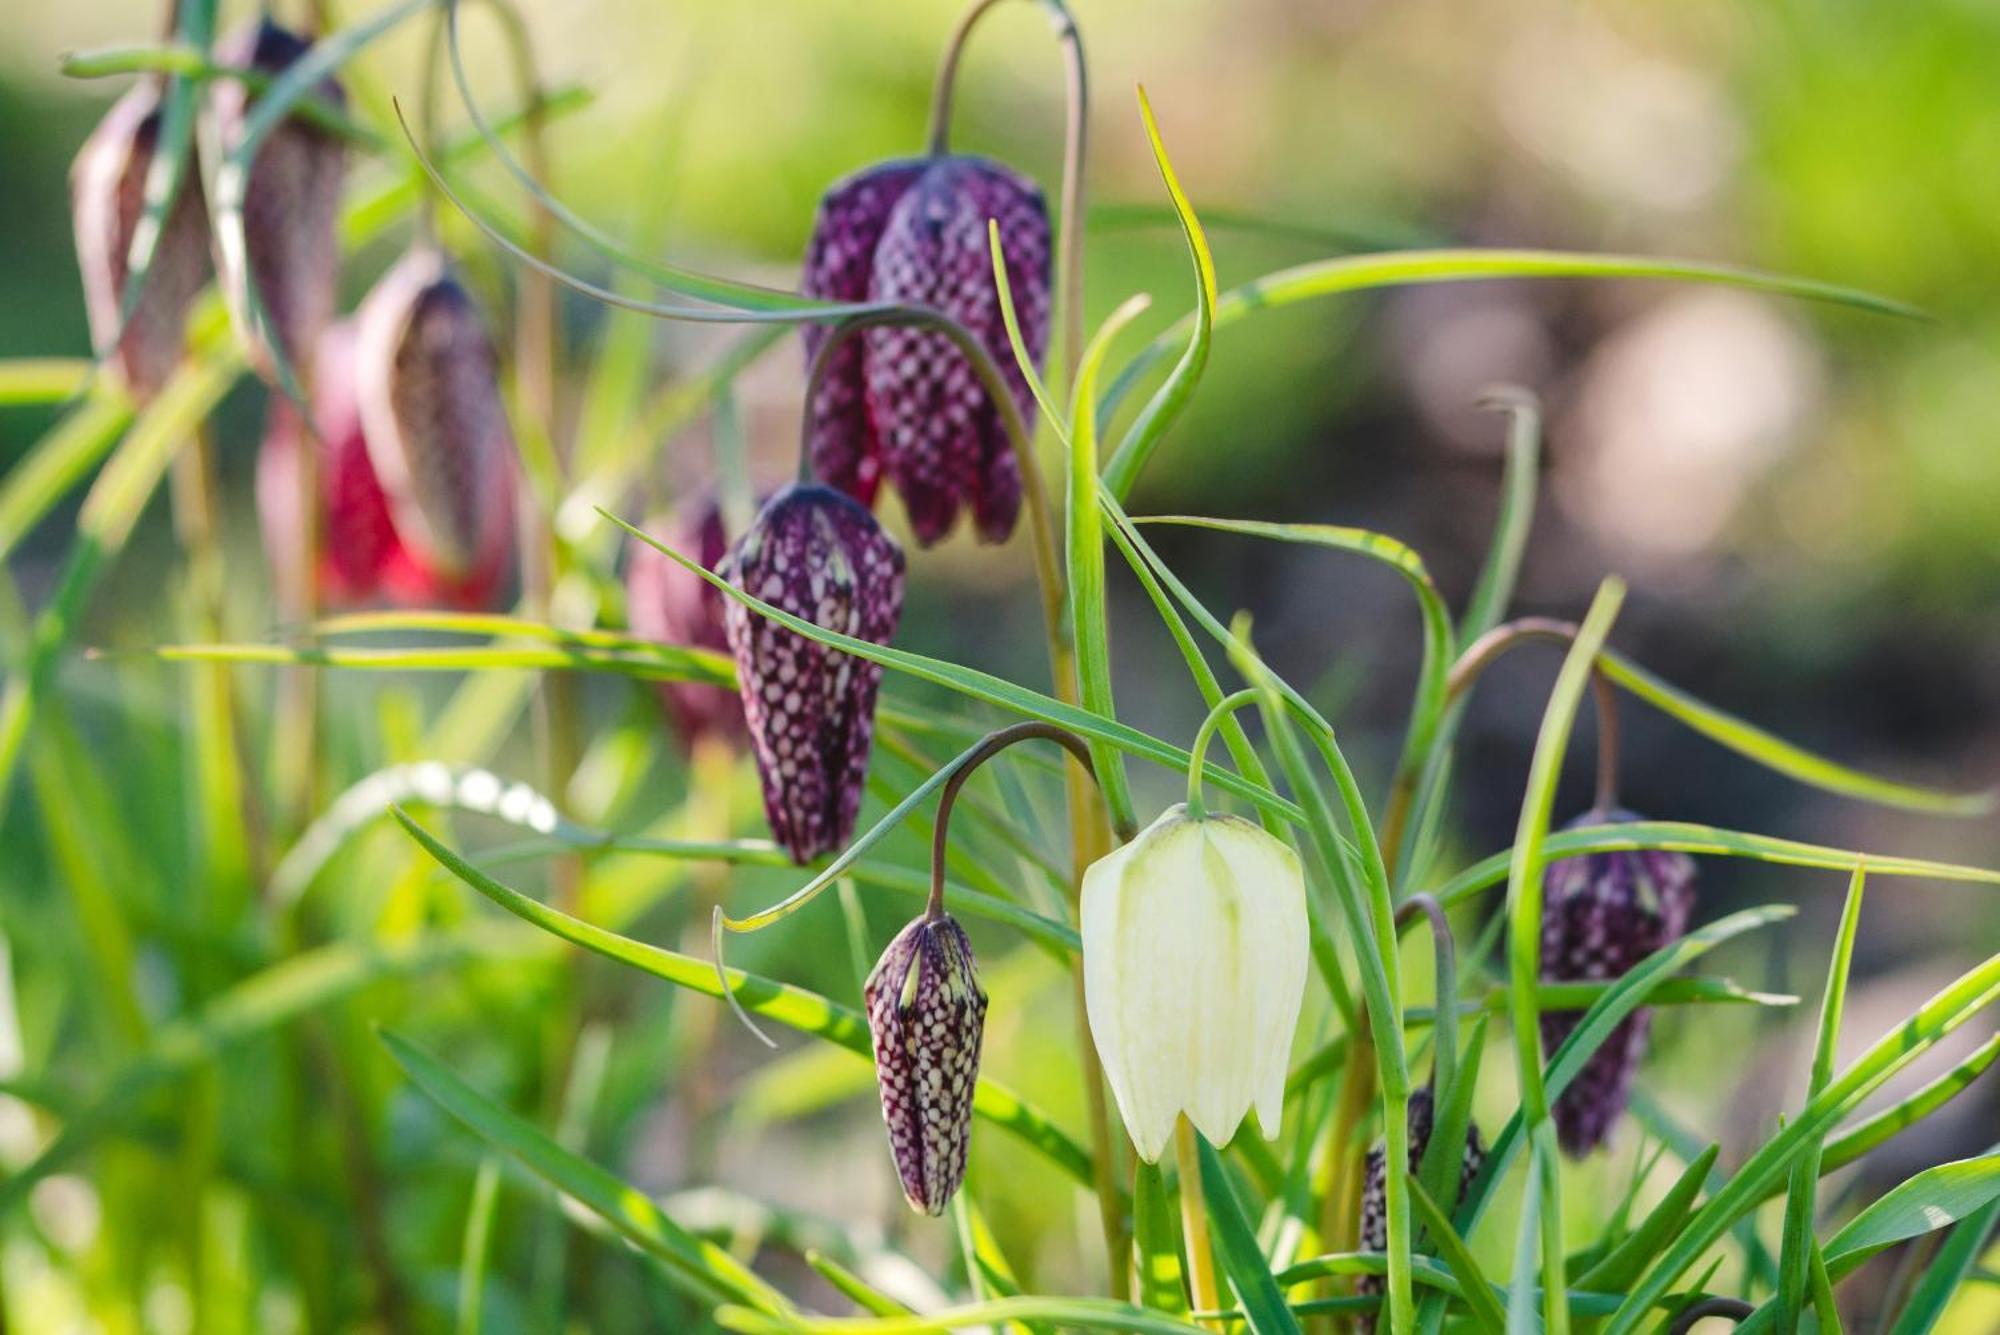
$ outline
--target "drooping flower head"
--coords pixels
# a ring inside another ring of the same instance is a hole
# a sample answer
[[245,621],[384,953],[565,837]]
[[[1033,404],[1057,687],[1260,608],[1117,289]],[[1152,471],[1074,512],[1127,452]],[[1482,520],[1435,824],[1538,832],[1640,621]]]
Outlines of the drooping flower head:
[[[1032,421],[1033,401],[1009,346],[994,279],[987,230],[989,218],[999,224],[1007,273],[1029,354],[1039,363],[1046,345],[1050,299],[1050,231],[1044,198],[1033,182],[1001,164],[967,155],[880,164],[836,184],[823,199],[806,259],[803,289],[809,297],[929,306],[965,326],[992,354],[1022,415]],[[874,326],[835,351],[809,409],[811,462],[819,476],[869,505],[884,476],[902,496],[916,537],[926,546],[940,540],[968,507],[982,539],[1002,542],[1015,526],[1021,498],[1021,475],[998,410],[969,363],[945,335],[911,326]],[[808,325],[805,344],[810,362],[827,333]]]
[[273,570],[288,578],[295,556],[301,498],[297,470],[302,449],[317,445],[321,535],[317,594],[330,605],[347,606],[382,601],[406,606],[490,607],[504,571],[495,567],[456,577],[424,563],[399,536],[387,494],[371,460],[358,402],[355,323],[348,320],[335,323],[322,337],[312,365],[311,399],[316,433],[305,433],[294,405],[282,395],[273,395],[257,465],[256,498],[268,556]]
[[159,388],[180,357],[188,305],[208,280],[210,267],[206,212],[198,174],[190,157],[130,317],[120,327],[132,242],[143,218],[145,184],[157,152],[162,120],[160,84],[151,78],[135,85],[112,106],[76,156],[70,176],[74,230],[92,340],[101,350],[117,340],[109,361],[138,398],[145,399]]
[[[882,668],[807,638],[733,601],[726,607],[724,621],[773,837],[802,864],[847,842],[859,811]],[[728,582],[763,601],[821,627],[877,643],[887,643],[899,622],[904,590],[904,554],[863,506],[838,491],[820,485],[792,485],[774,495],[717,570]]]
[[1159,1159],[1182,1113],[1214,1144],[1227,1143],[1253,1104],[1267,1139],[1278,1134],[1289,1054],[1302,1003],[1307,968],[1307,924],[1302,871],[1294,850],[1249,821],[1226,815],[1193,816],[1177,804],[1133,840],[1089,867],[1082,882],[1081,923],[1087,1016],[1092,1036],[1136,1150],[1149,1162]]
[[[290,365],[305,366],[335,311],[340,254],[335,231],[346,168],[346,146],[336,135],[293,112],[266,134],[258,145],[243,195],[244,241],[248,268],[271,335]],[[216,44],[216,58],[222,63],[278,77],[313,49],[309,40],[262,17],[242,26]],[[258,96],[241,79],[217,79],[209,95],[218,139],[225,153],[241,142]],[[345,106],[345,92],[329,76],[316,83],[314,96],[338,109]]]
[[948,914],[915,919],[895,937],[865,982],[864,1000],[873,1043],[880,1096],[893,1156],[906,1198],[915,1210],[933,1216],[941,1214],[964,1180],[987,997],[980,985],[972,949],[964,931]]
[[[626,574],[627,620],[634,634],[665,643],[726,652],[729,646],[724,624],[727,596],[653,547],[636,544]],[[706,736],[737,738],[745,732],[743,710],[735,692],[728,687],[688,682],[661,682],[660,697],[688,740]],[[720,507],[714,496],[697,496],[684,503],[664,525],[647,527],[664,532],[666,545],[695,557],[705,569],[715,570],[728,550],[727,536]]]
[[[1388,1240],[1386,1182],[1386,1145],[1378,1140],[1365,1158],[1357,1242],[1363,1251],[1386,1251]],[[1416,1172],[1428,1147],[1434,1126],[1435,1107],[1433,1090],[1427,1086],[1413,1091],[1408,1101],[1406,1125],[1408,1129],[1408,1171]],[[1485,1152],[1477,1125],[1468,1125],[1456,1196],[1448,1210],[1454,1210],[1484,1163]],[[1378,1295],[1384,1292],[1384,1276],[1368,1273],[1357,1280],[1358,1293]],[[1364,1313],[1358,1320],[1363,1332],[1375,1329],[1374,1313]]]
[[[1654,850],[1616,850],[1562,859],[1549,864],[1545,879],[1541,950],[1541,977],[1550,982],[1604,981],[1621,977],[1652,952],[1684,935],[1694,908],[1696,885],[1694,860],[1683,853]],[[1580,1158],[1603,1143],[1627,1104],[1633,1077],[1645,1051],[1652,1016],[1643,1008],[1620,1022],[1557,1100],[1552,1110],[1563,1150]],[[1540,1022],[1543,1046],[1552,1052],[1578,1024],[1581,1012],[1543,1011]],[[1634,821],[1637,817],[1623,810],[1586,811],[1571,827]]]
[[419,247],[404,257],[374,287],[359,310],[354,384],[368,457],[386,495],[397,536],[414,561],[440,579],[473,588],[491,588],[508,564],[513,539],[514,445],[500,391],[494,348],[480,309],[435,248]]

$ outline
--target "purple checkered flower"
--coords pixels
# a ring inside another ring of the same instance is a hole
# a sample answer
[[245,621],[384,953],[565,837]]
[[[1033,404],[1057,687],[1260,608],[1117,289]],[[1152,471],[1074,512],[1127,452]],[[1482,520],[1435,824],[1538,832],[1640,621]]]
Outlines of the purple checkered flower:
[[[1386,1204],[1386,1146],[1379,1141],[1367,1154],[1364,1167],[1358,1238],[1362,1251],[1382,1252],[1387,1249],[1388,1231]],[[1433,1091],[1426,1086],[1412,1092],[1408,1104],[1409,1171],[1416,1173],[1432,1136],[1435,1112]],[[1485,1152],[1477,1126],[1468,1124],[1457,1195],[1449,1209],[1455,1209],[1484,1163]],[[1385,1289],[1383,1275],[1363,1275],[1355,1283],[1358,1294],[1381,1295]],[[1363,1332],[1375,1329],[1375,1314],[1363,1313],[1356,1322]]]
[[[336,308],[340,255],[335,231],[346,168],[346,146],[337,136],[293,113],[266,134],[257,148],[243,196],[243,222],[247,262],[270,334],[290,366],[307,366]],[[216,45],[218,61],[278,77],[312,49],[311,41],[264,18],[245,24]],[[215,82],[210,101],[219,140],[226,152],[240,141],[257,98],[246,83],[226,78]],[[345,106],[344,90],[329,76],[316,84],[313,95],[337,108]]]
[[447,580],[491,585],[510,563],[514,528],[514,445],[498,382],[496,354],[480,308],[436,249],[422,245],[405,256],[372,289],[357,314],[356,395],[369,457],[386,495],[398,537],[418,562]]
[[[882,668],[807,638],[732,600],[725,610],[724,623],[761,782],[767,817],[776,840],[801,864],[846,843],[859,810]],[[866,508],[842,493],[821,485],[791,485],[773,496],[717,570],[734,587],[818,626],[871,642],[887,643],[898,625],[904,590],[904,555]]]
[[[653,547],[638,543],[633,549],[626,576],[627,618],[633,633],[662,643],[727,652],[728,640],[724,627],[727,596]],[[660,697],[689,742],[708,736],[733,741],[744,733],[744,714],[735,693],[724,686],[687,682],[661,682]],[[690,555],[706,569],[715,570],[727,552],[728,542],[722,514],[715,496],[690,497],[664,525],[650,526],[665,533],[665,545]]]
[[198,173],[190,160],[130,318],[120,325],[132,240],[144,213],[144,185],[156,155],[162,120],[160,83],[149,79],[134,86],[112,106],[76,156],[70,176],[76,245],[92,339],[101,350],[110,347],[110,362],[138,398],[149,398],[168,376],[181,354],[186,313],[191,300],[208,281],[210,265],[206,212]]
[[[996,220],[1025,345],[1038,362],[1046,347],[1050,300],[1050,229],[1043,197],[1033,182],[1003,165],[979,158],[952,155],[882,164],[839,182],[823,200],[805,263],[804,292],[819,298],[929,306],[965,326],[990,352],[1023,416],[1032,420],[1034,403],[1007,340],[988,248],[987,222]],[[1015,525],[1022,495],[1019,469],[999,411],[970,365],[945,335],[910,326],[886,325],[868,329],[834,353],[810,406],[809,457],[820,477],[868,504],[883,476],[901,493],[917,540],[929,546],[950,531],[962,508],[970,508],[980,537],[1003,542]],[[805,339],[810,361],[826,331],[810,326]]]
[[[1652,953],[1685,934],[1694,906],[1696,885],[1694,860],[1682,853],[1653,850],[1616,850],[1553,861],[1546,872],[1541,945],[1541,977],[1550,982],[1604,981],[1619,978]],[[1627,1104],[1632,1079],[1645,1052],[1651,1017],[1643,1008],[1621,1021],[1556,1101],[1553,1110],[1562,1148],[1578,1158],[1603,1144]],[[1543,1012],[1540,1018],[1543,1047],[1552,1052],[1581,1020],[1581,1011]],[[1571,827],[1629,822],[1638,818],[1625,810],[1586,811]]]
[[962,1183],[965,1173],[987,998],[979,984],[975,959],[965,932],[948,914],[911,921],[893,940],[864,984],[864,1001],[873,1044],[881,1101],[893,1156],[906,1198],[914,1209],[931,1217],[941,1214]]

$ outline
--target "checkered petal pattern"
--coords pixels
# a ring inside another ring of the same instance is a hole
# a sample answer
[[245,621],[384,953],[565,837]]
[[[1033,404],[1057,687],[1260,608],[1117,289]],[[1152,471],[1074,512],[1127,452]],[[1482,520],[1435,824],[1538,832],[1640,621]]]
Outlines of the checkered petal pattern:
[[[1365,1160],[1358,1237],[1361,1250],[1379,1252],[1386,1250],[1388,1239],[1386,1204],[1386,1146],[1379,1141],[1368,1153]],[[1427,1087],[1412,1092],[1408,1105],[1409,1172],[1416,1172],[1427,1148],[1434,1126],[1434,1092]],[[1455,1208],[1484,1164],[1485,1150],[1476,1125],[1468,1125]],[[1357,1280],[1357,1293],[1380,1296],[1386,1290],[1383,1275],[1364,1275]],[[1365,1332],[1375,1330],[1375,1313],[1362,1313],[1358,1318],[1358,1327]]]
[[[846,843],[859,810],[882,668],[804,637],[731,600],[723,617],[773,837],[801,864]],[[899,622],[904,590],[904,554],[865,507],[842,493],[822,485],[793,485],[772,497],[717,571],[735,587],[818,626],[877,643],[887,643]]]
[[[805,292],[820,297],[928,306],[966,326],[989,350],[1023,416],[1032,421],[1035,406],[1006,337],[988,245],[987,220],[1000,224],[1003,256],[1029,354],[1039,363],[1045,351],[1049,324],[1051,239],[1045,200],[1032,181],[1000,164],[971,156],[886,163],[839,183],[824,200],[807,258]],[[942,539],[968,507],[981,539],[1003,542],[1018,520],[1022,479],[998,409],[961,353],[942,334],[886,324],[862,332],[858,347],[836,349],[814,398],[809,436],[812,465],[823,480],[870,504],[883,476],[902,495],[915,537],[926,546]],[[824,332],[808,330],[808,356],[816,352]]]
[[[1559,860],[1548,866],[1545,882],[1541,950],[1541,977],[1550,982],[1604,981],[1621,977],[1651,953],[1685,934],[1695,903],[1696,877],[1693,859],[1677,851],[1635,850],[1598,853]],[[1644,1008],[1621,1022],[1559,1097],[1552,1110],[1563,1150],[1579,1158],[1603,1144],[1626,1106],[1634,1074],[1645,1053],[1651,1016]],[[1581,1012],[1544,1012],[1540,1019],[1543,1047],[1552,1052],[1581,1020]],[[1636,820],[1630,812],[1594,809],[1571,824],[1595,825]]]
[[421,246],[400,260],[369,293],[358,314],[356,389],[369,457],[385,491],[399,538],[415,560],[445,581],[478,583],[495,582],[508,563],[513,541],[514,445],[499,388],[495,351],[479,307],[435,249]]
[[895,937],[864,984],[864,1001],[874,1049],[880,1096],[892,1154],[907,1199],[914,1210],[930,1216],[942,1215],[965,1175],[987,997],[979,985],[975,959],[965,932],[947,915],[913,921]]
[[[290,366],[304,367],[336,310],[339,258],[336,229],[346,168],[346,146],[337,136],[292,114],[268,133],[258,147],[243,196],[243,220],[247,262],[271,333]],[[220,62],[278,76],[312,50],[308,39],[262,18],[237,29],[217,44],[216,55]],[[257,98],[246,83],[226,78],[212,84],[210,104],[220,143],[229,148],[240,141]],[[345,106],[344,90],[330,76],[317,84],[314,95],[337,108]]]
[[[923,161],[905,160],[879,164],[837,182],[821,200],[805,259],[802,292],[808,297],[841,302],[867,301],[877,248],[896,204],[926,168]],[[882,460],[867,414],[862,340],[850,336],[836,348],[808,407],[811,418],[806,439],[810,463],[817,478],[871,506],[880,484]],[[803,333],[807,365],[813,364],[826,337],[827,326],[807,323]]]
[[360,413],[356,380],[356,322],[338,320],[322,335],[311,372],[314,434],[302,431],[298,412],[283,395],[273,395],[257,463],[256,498],[269,561],[281,578],[289,578],[297,536],[300,499],[297,469],[301,450],[317,446],[321,534],[318,593],[332,607],[384,602],[415,606],[447,606],[475,610],[491,606],[504,571],[493,567],[457,578],[429,566],[402,541],[395,526],[389,498],[371,459]]
[[[635,634],[664,643],[727,652],[728,640],[723,626],[727,596],[658,550],[644,544],[634,544],[626,579],[628,623]],[[732,741],[744,734],[744,715],[736,694],[726,687],[684,682],[662,682],[659,696],[689,742],[708,736]],[[662,524],[648,525],[649,531],[663,532],[665,545],[694,557],[706,569],[715,570],[727,551],[727,536],[719,504],[711,494],[692,497]]]
[[159,83],[148,79],[134,86],[112,106],[76,156],[70,176],[74,230],[89,325],[94,343],[102,349],[117,339],[109,361],[139,399],[149,398],[165,380],[180,356],[188,305],[210,277],[208,230],[199,174],[190,162],[130,318],[120,327],[130,248],[144,211],[144,184],[156,154],[162,119]]

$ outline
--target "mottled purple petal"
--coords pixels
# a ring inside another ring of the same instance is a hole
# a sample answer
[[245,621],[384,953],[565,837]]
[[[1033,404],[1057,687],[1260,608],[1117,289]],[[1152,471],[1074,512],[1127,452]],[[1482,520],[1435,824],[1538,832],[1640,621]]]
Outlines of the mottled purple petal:
[[[335,310],[340,261],[336,230],[346,167],[346,146],[337,136],[292,113],[265,135],[257,150],[243,195],[243,226],[249,270],[270,329],[287,362],[303,371]],[[216,57],[222,63],[278,76],[312,50],[309,40],[261,18],[238,29],[217,44]],[[257,95],[241,80],[216,80],[210,95],[219,142],[227,149],[240,142]],[[316,84],[313,95],[337,108],[345,106],[344,91],[330,76]]]
[[[801,293],[809,297],[842,302],[866,301],[877,247],[896,203],[926,167],[923,161],[894,161],[869,168],[837,182],[820,202],[804,264]],[[871,506],[881,478],[881,459],[868,418],[863,371],[863,344],[852,336],[834,350],[807,411],[811,414],[807,435],[809,460],[817,478]],[[810,323],[802,327],[807,365],[811,365],[825,339],[828,326]]]
[[[728,652],[728,641],[723,623],[728,597],[660,551],[643,543],[634,545],[626,578],[628,623],[635,634],[664,643]],[[660,682],[660,697],[688,740],[709,736],[732,740],[744,734],[744,715],[736,693],[728,687],[686,682]],[[720,508],[714,496],[691,497],[667,522],[647,527],[661,534],[666,545],[699,561],[705,569],[716,570],[727,551],[727,537]]]
[[[1562,859],[1550,864],[1545,878],[1540,975],[1551,982],[1602,981],[1620,978],[1652,953],[1685,934],[1695,902],[1695,864],[1686,854],[1654,850],[1619,850]],[[1643,1008],[1622,1021],[1586,1063],[1552,1108],[1563,1150],[1578,1158],[1603,1144],[1626,1106],[1633,1077],[1645,1053],[1651,1013]],[[1543,1045],[1551,1053],[1576,1027],[1582,1012],[1543,1012],[1540,1020]],[[1638,819],[1627,811],[1585,812],[1571,827],[1626,822]]]
[[[725,623],[773,836],[801,864],[845,844],[860,807],[882,668],[794,633],[733,600],[725,609]],[[861,504],[828,486],[796,485],[781,491],[766,505],[718,571],[737,588],[821,627],[879,644],[891,639],[900,616],[904,584],[902,551]]]
[[[999,366],[1022,415],[1032,418],[1033,404],[1008,343],[994,280],[987,231],[988,219],[998,221],[1008,274],[1028,351],[1038,362],[1046,344],[1049,307],[1050,232],[1043,197],[1031,181],[998,164],[969,157],[937,158],[897,203],[877,249],[869,299],[932,307],[956,320],[981,340]],[[971,506],[982,538],[1004,540],[1018,516],[1021,479],[997,410],[969,363],[944,335],[904,326],[882,326],[865,331],[867,403],[887,477],[902,495],[917,539],[928,546],[949,532],[962,506]]]
[[[1358,1236],[1360,1250],[1379,1252],[1387,1250],[1388,1236],[1386,1205],[1386,1146],[1377,1141],[1365,1158]],[[1434,1094],[1428,1086],[1411,1092],[1407,1114],[1409,1171],[1416,1173],[1429,1143],[1434,1123]],[[1485,1162],[1485,1151],[1477,1126],[1468,1124],[1457,1197],[1450,1208],[1454,1210]],[[1355,1284],[1358,1294],[1379,1295],[1386,1291],[1383,1275],[1362,1275]],[[1376,1313],[1362,1313],[1357,1319],[1358,1328],[1365,1332],[1374,1331]]]
[[188,304],[209,279],[210,267],[206,214],[199,176],[192,154],[130,318],[120,327],[131,243],[144,213],[144,185],[157,151],[162,115],[158,82],[146,79],[125,93],[110,109],[78,153],[71,171],[73,219],[88,320],[94,342],[101,350],[118,338],[110,360],[137,397],[146,400],[160,387],[179,359]]
[[906,1197],[913,1208],[932,1217],[942,1213],[965,1176],[987,998],[980,986],[970,941],[953,918],[913,920],[891,943],[864,985],[864,1001],[873,1043],[881,1102],[893,1157]]
[[470,580],[505,566],[513,535],[513,442],[499,388],[495,352],[480,309],[434,248],[422,247],[405,256],[373,289],[358,312],[357,385],[368,450],[387,496],[399,539],[426,568],[449,580]]

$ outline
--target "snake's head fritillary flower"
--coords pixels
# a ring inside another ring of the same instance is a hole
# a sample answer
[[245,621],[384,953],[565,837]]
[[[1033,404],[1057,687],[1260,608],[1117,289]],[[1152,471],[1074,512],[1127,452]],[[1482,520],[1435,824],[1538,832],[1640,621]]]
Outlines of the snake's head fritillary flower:
[[[1561,859],[1550,864],[1545,879],[1541,949],[1541,977],[1550,982],[1604,981],[1618,979],[1653,952],[1685,934],[1695,903],[1696,875],[1693,859],[1683,853],[1654,850],[1616,850]],[[1620,1022],[1557,1100],[1552,1110],[1563,1150],[1579,1158],[1604,1143],[1626,1106],[1633,1077],[1646,1049],[1651,1013],[1643,1008]],[[1576,1027],[1581,1012],[1544,1011],[1540,1020],[1543,1045],[1551,1051]],[[1638,818],[1623,810],[1593,810],[1573,821],[1571,827],[1629,822]]]
[[302,449],[317,447],[321,537],[317,579],[319,597],[335,607],[382,601],[413,606],[450,606],[471,610],[490,606],[502,572],[494,568],[455,578],[428,565],[403,542],[396,529],[390,501],[372,462],[362,421],[357,390],[357,332],[354,320],[336,321],[322,336],[312,365],[311,396],[315,433],[303,432],[298,413],[288,399],[274,394],[257,464],[256,495],[269,561],[282,578],[288,578],[294,566],[301,498],[297,467]]
[[358,314],[355,379],[360,420],[369,458],[386,494],[396,532],[414,562],[441,584],[473,592],[494,588],[510,560],[514,521],[514,447],[498,381],[495,351],[481,310],[436,249],[421,246],[400,260],[369,293]]
[[[655,548],[639,543],[632,552],[626,578],[627,620],[634,634],[664,643],[727,652],[729,642],[723,625],[727,596]],[[688,740],[704,737],[739,738],[744,730],[743,711],[735,693],[729,687],[685,682],[661,682],[660,697]],[[720,506],[713,496],[691,497],[665,524],[648,528],[665,533],[665,544],[697,559],[704,569],[715,570],[727,551],[727,536]]]
[[[1386,1146],[1379,1142],[1371,1148],[1365,1160],[1358,1232],[1359,1247],[1365,1251],[1384,1252],[1388,1243],[1386,1195]],[[1407,1119],[1410,1173],[1417,1171],[1433,1133],[1435,1109],[1433,1091],[1427,1087],[1413,1091],[1408,1102]],[[1477,1125],[1468,1125],[1456,1197],[1449,1209],[1455,1209],[1483,1165],[1485,1152]],[[1357,1282],[1358,1293],[1380,1295],[1385,1289],[1382,1275],[1363,1275]],[[1375,1329],[1374,1314],[1363,1314],[1359,1323],[1364,1332]]]
[[1142,1158],[1157,1161],[1183,1113],[1215,1145],[1228,1142],[1253,1104],[1267,1138],[1278,1134],[1288,1058],[1303,999],[1307,964],[1307,919],[1302,871],[1294,850],[1249,821],[1226,815],[1193,816],[1176,805],[1129,843],[1090,866],[1082,882],[1081,924],[1087,1015],[1091,1032],[1126,1126]]
[[[966,327],[992,355],[1022,416],[1032,421],[1034,403],[1009,346],[993,274],[987,227],[989,219],[999,224],[1004,261],[1028,352],[1038,363],[1046,347],[1050,302],[1050,228],[1043,196],[1031,180],[1000,164],[974,157],[949,155],[883,164],[840,182],[824,197],[806,260],[805,294],[840,301],[869,301],[930,307]],[[1022,480],[999,410],[965,357],[945,335],[911,326],[873,326],[836,351],[815,394],[808,448],[819,476],[869,504],[882,476],[900,492],[918,540],[928,546],[946,535],[966,507],[985,541],[1003,541],[1016,525]],[[806,340],[809,360],[826,334],[811,327]]]
[[[725,610],[725,624],[772,834],[802,864],[847,842],[859,809],[870,749],[881,667],[801,635],[732,600]],[[904,554],[865,507],[842,493],[821,485],[793,485],[772,496],[716,572],[738,589],[818,626],[875,643],[887,643],[899,622],[904,590]]]
[[[243,230],[248,269],[264,313],[266,328],[291,366],[303,366],[335,313],[340,253],[335,232],[346,169],[346,147],[339,137],[294,112],[272,128],[258,145],[243,193]],[[263,18],[251,21],[216,44],[218,61],[273,77],[281,75],[313,48],[308,39]],[[211,90],[211,107],[220,143],[225,152],[241,142],[258,95],[242,80],[222,79]],[[337,109],[345,106],[345,94],[330,76],[317,82],[313,95]]]
[[987,996],[980,987],[974,955],[964,930],[947,914],[913,920],[893,940],[865,982],[864,999],[872,1039],[881,1101],[893,1156],[906,1198],[914,1209],[931,1217],[941,1214],[962,1183],[965,1174]]
[[76,156],[70,176],[75,237],[89,325],[96,346],[111,350],[110,363],[142,401],[156,391],[180,358],[187,308],[210,274],[208,231],[199,175],[190,158],[133,309],[121,327],[131,245],[143,218],[145,183],[157,153],[162,121],[160,83],[149,78],[132,87],[109,110]]

